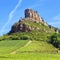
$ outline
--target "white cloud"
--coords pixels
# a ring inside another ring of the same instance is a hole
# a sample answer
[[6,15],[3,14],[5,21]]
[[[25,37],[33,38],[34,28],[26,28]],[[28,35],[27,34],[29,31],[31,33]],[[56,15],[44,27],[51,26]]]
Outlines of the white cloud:
[[60,14],[58,14],[58,15],[53,17],[52,19],[55,20],[60,20]]
[[60,28],[60,22],[49,22],[50,25],[55,27]]
[[50,19],[48,19],[52,21],[48,22],[50,25],[57,26],[57,28],[60,24],[60,14],[57,15]]
[[0,32],[2,33],[0,33],[1,35],[4,31],[4,30],[8,24],[9,24],[12,19],[13,15],[20,5],[21,5],[22,1],[23,0],[19,0],[17,4],[13,10],[9,13],[9,17],[8,20],[2,28]]
[[60,22],[49,22],[49,24],[54,25],[59,25],[60,23]]

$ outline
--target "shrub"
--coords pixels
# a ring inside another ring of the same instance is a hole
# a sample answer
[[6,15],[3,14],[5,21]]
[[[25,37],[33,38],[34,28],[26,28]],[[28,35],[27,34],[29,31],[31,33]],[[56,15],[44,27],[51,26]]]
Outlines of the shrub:
[[19,38],[22,40],[26,40],[30,39],[30,36],[26,35],[24,35]]
[[54,45],[55,47],[60,49],[60,34],[55,33],[55,34],[52,35],[50,39],[50,43]]

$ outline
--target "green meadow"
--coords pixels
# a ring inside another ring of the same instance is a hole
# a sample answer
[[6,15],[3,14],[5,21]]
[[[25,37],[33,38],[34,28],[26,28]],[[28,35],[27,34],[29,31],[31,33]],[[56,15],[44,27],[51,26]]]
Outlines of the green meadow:
[[[60,60],[60,54],[57,53],[58,50],[52,45],[46,42],[42,41],[36,41],[32,40],[34,41],[28,40],[3,40],[5,41],[0,41],[0,60]],[[48,47],[48,48],[47,49],[47,47]]]
[[53,54],[41,53],[20,53],[22,54],[17,54],[11,55],[13,54],[5,55],[4,56],[2,55],[0,56],[0,60],[60,60],[60,54]]

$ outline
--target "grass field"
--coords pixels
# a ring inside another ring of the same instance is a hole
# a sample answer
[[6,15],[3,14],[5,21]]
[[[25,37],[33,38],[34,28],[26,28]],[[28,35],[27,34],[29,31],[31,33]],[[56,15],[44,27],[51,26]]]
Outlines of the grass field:
[[23,48],[18,49],[17,53],[19,53],[23,52],[21,53],[26,52],[34,52],[45,53],[43,52],[48,53],[56,53],[57,51],[57,49],[50,44],[46,42],[40,41],[32,41],[28,46],[24,46]]
[[16,50],[17,49],[18,49],[23,46],[29,41],[25,40],[27,41],[19,40],[7,40],[3,41],[0,41],[0,54],[7,54],[11,53],[11,52]]
[[[60,54],[56,53],[57,49],[50,44],[46,43],[48,42],[39,41],[35,41],[21,40],[3,40],[5,41],[0,41],[0,60],[60,60]],[[15,51],[17,53],[11,54],[11,53]],[[47,47],[48,47],[48,48],[47,49]]]
[[41,53],[20,53],[22,54],[18,54],[10,55],[12,54],[8,55],[3,55],[5,56],[1,55],[0,57],[0,60],[60,60],[60,54],[53,54]]

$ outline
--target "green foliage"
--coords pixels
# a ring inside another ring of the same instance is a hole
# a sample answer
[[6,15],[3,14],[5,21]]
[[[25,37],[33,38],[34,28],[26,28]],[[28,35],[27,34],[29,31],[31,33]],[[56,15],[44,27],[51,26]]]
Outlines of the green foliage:
[[23,40],[30,40],[30,36],[26,35],[23,35],[23,37],[22,35],[20,39]]
[[51,42],[55,47],[60,49],[60,34],[55,33],[55,34],[52,35],[50,40],[50,44]]
[[42,31],[34,30],[36,31],[28,32],[20,32],[14,33],[10,35],[4,35],[0,40],[33,40],[42,41],[40,40],[46,41],[50,38],[47,37],[51,36],[51,34],[44,32],[40,32]]

